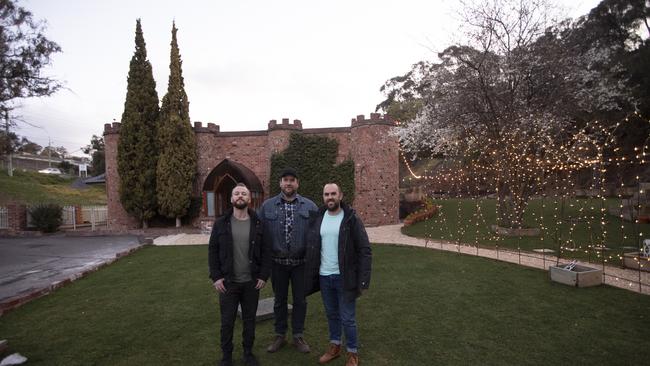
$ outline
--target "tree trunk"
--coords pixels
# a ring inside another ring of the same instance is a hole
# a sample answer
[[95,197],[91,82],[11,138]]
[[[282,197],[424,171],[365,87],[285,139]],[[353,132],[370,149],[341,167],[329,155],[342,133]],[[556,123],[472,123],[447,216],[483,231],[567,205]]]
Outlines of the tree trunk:
[[9,152],[7,160],[8,160],[8,175],[9,177],[13,177],[13,169],[12,156],[12,152]]
[[504,195],[498,197],[497,224],[499,226],[509,228],[524,228],[523,218],[526,202],[522,200],[517,200],[513,197]]
[[148,229],[148,223],[146,219],[143,219],[142,222],[142,228],[144,229]]
[[9,122],[8,111],[4,110],[5,128],[5,132],[7,140],[8,148],[8,155],[7,159],[8,165],[8,176],[13,177],[12,151],[11,142],[9,135]]
[[176,227],[179,228],[181,227],[181,219],[180,217],[176,217]]

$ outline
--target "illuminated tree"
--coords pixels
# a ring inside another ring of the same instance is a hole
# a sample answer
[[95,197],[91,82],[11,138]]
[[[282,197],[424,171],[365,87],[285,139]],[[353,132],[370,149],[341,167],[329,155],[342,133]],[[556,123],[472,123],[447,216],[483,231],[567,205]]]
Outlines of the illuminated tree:
[[616,52],[615,46],[594,44],[588,47],[577,47],[570,35],[578,29],[573,21],[551,22],[551,9],[545,1],[491,0],[465,4],[462,13],[466,25],[463,44],[452,45],[438,55],[439,62],[420,62],[406,75],[389,80],[383,88],[388,98],[379,107],[416,100],[422,105],[415,118],[403,121],[399,134],[403,150],[413,153],[424,151],[456,158],[467,166],[475,183],[492,187],[498,198],[498,224],[509,227],[522,227],[525,208],[531,197],[540,191],[541,183],[561,163],[571,159],[574,137],[590,114],[600,111],[615,111],[632,105],[633,99],[627,89],[624,67],[611,58]]

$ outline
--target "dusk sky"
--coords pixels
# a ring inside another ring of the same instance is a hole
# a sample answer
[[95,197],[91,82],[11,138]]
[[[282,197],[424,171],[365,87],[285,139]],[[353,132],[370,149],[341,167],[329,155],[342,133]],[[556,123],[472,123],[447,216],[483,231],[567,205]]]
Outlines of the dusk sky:
[[[64,51],[54,57],[52,66],[46,72],[65,82],[66,89],[49,98],[23,100],[17,114],[39,129],[20,122],[15,132],[46,147],[50,137],[54,146],[64,146],[75,155],[81,154],[79,148],[89,143],[92,134],[101,135],[104,123],[120,120],[123,109],[129,63],[134,51],[135,20],[140,17],[159,96],[163,97],[167,88],[172,21],[176,22],[186,90],[189,98],[191,121],[219,123],[222,131],[265,130],[269,119],[301,119],[304,128],[349,126],[351,118],[359,114],[368,115],[382,99],[379,89],[388,78],[406,73],[412,64],[425,59],[434,59],[436,54],[458,38],[458,2],[454,0],[348,1],[169,1],[23,0],[18,3],[47,23],[46,36],[60,45]],[[576,17],[586,13],[597,4],[596,0],[558,1],[567,16]]]

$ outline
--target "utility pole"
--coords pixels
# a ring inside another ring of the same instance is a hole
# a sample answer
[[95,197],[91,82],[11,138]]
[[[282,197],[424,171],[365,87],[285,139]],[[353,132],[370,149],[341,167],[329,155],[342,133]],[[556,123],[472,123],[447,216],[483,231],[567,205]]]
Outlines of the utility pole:
[[5,129],[8,151],[8,176],[12,177],[13,175],[12,158],[12,153],[11,140],[9,134],[9,117],[8,112],[5,108],[4,112],[5,124]]
[[48,167],[51,167],[51,140],[49,134],[48,135]]

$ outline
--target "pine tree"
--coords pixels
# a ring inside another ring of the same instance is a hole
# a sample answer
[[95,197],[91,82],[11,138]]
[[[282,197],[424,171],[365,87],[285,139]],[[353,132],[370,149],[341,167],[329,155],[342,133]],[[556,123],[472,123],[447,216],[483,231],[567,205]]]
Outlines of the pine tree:
[[119,189],[121,202],[127,212],[142,222],[143,229],[147,227],[147,221],[155,215],[157,206],[156,193],[156,172],[158,161],[157,128],[159,117],[159,101],[151,65],[147,58],[146,47],[141,27],[140,18],[136,22],[135,45],[135,51],[130,63],[127,85],[127,92],[121,121],[120,136],[118,146],[118,170],[120,177]]
[[197,164],[195,135],[190,123],[188,98],[184,89],[184,83],[182,75],[182,63],[178,47],[176,35],[177,29],[173,23],[170,62],[170,73],[167,92],[162,101],[159,132],[160,158],[158,162],[157,177],[159,212],[163,215],[170,218],[176,218],[176,226],[180,228],[180,218],[186,215],[190,205],[193,185],[196,174]]

